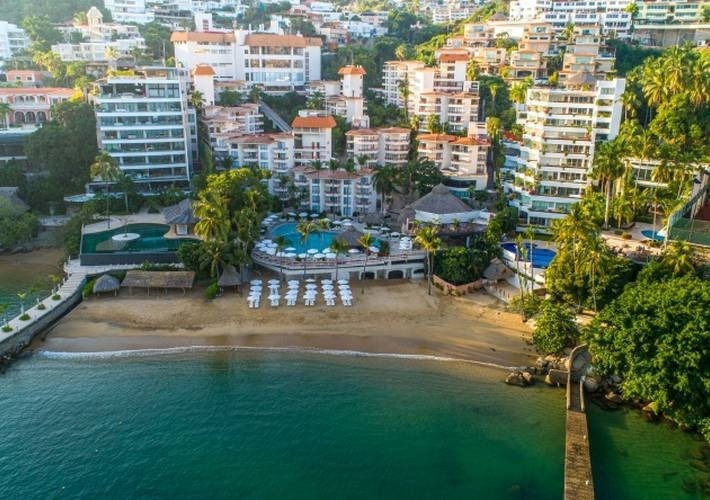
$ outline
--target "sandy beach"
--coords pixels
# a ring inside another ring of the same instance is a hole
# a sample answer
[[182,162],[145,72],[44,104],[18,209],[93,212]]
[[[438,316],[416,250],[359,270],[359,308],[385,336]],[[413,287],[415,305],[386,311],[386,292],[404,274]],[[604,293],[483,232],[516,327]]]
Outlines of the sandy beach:
[[437,356],[510,366],[530,364],[536,353],[524,342],[531,332],[518,316],[504,311],[493,298],[482,292],[461,298],[440,296],[436,290],[431,297],[426,294],[425,284],[400,281],[379,281],[365,284],[353,283],[356,301],[352,307],[303,306],[271,308],[264,302],[260,309],[248,309],[244,296],[228,293],[214,301],[207,301],[201,288],[184,295],[179,292],[160,293],[149,296],[144,292],[135,292],[131,297],[125,289],[119,296],[93,297],[82,303],[32,346],[36,350],[63,352],[99,352],[123,350],[202,346],[278,347]]

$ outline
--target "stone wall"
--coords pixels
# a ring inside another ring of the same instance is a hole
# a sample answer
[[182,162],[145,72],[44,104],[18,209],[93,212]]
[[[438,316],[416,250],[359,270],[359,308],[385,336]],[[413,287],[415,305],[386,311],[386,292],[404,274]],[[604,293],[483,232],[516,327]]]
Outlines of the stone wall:
[[82,299],[82,287],[80,286],[73,293],[65,298],[59,303],[40,317],[22,327],[17,329],[10,335],[6,338],[0,341],[0,363],[9,361],[20,353],[24,348],[28,346],[35,337],[45,331],[75,307]]

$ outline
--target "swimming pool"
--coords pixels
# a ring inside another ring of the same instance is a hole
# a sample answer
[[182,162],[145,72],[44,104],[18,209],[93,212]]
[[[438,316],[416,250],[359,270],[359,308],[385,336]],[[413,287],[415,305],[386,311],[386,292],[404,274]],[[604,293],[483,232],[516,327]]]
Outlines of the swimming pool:
[[[145,224],[131,224],[107,231],[83,234],[81,254],[129,252],[130,253],[151,252],[175,252],[183,240],[167,239],[163,237],[171,227],[163,224]],[[126,243],[117,243],[112,241],[112,236],[125,233],[123,232],[140,234],[140,238]]]
[[[540,248],[535,244],[532,245],[532,251],[531,248],[530,243],[524,243],[523,246],[527,252],[526,261],[532,260],[533,267],[542,269],[546,269],[550,264],[556,253],[555,251],[548,249]],[[502,249],[517,255],[517,244],[510,242],[501,244]]]
[[642,230],[641,233],[643,236],[649,239],[662,242],[665,238],[663,236],[659,235],[658,231],[655,232],[651,230]]
[[287,245],[296,249],[296,253],[303,253],[312,248],[321,251],[330,246],[331,242],[335,239],[338,233],[331,231],[317,231],[309,234],[307,240],[302,244],[301,235],[297,230],[297,223],[290,222],[278,225],[272,229],[269,237],[273,240],[276,236],[284,236],[288,241]]

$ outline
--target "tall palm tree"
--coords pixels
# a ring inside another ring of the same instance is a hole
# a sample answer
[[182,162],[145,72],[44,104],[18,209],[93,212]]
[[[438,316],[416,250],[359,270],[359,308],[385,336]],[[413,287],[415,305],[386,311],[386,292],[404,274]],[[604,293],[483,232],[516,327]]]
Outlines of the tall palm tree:
[[661,262],[669,268],[674,274],[679,275],[688,274],[696,271],[692,260],[694,252],[692,248],[687,242],[681,241],[674,241],[671,245],[666,248],[662,255]]
[[309,98],[307,101],[306,106],[309,109],[320,110],[325,108],[325,98],[323,94],[319,91],[315,91]]
[[426,252],[427,268],[428,294],[431,295],[431,291],[433,270],[433,255],[442,248],[442,241],[438,236],[438,228],[434,226],[426,226],[418,230],[415,240],[418,245]]
[[645,68],[643,82],[643,91],[644,95],[650,107],[658,107],[667,98],[668,90],[662,70],[658,65],[653,65]]
[[189,102],[191,106],[195,109],[197,115],[199,116],[202,114],[204,106],[204,98],[203,93],[197,90],[193,90],[190,94],[189,98]]
[[279,235],[274,238],[274,243],[276,244],[277,250],[279,254],[279,272],[282,282],[284,278],[283,267],[283,253],[284,249],[288,247],[289,243],[288,239],[284,235]]
[[0,128],[7,128],[9,125],[7,117],[11,114],[12,110],[9,104],[4,102],[0,102]]
[[614,185],[619,177],[624,174],[624,166],[622,159],[626,154],[625,148],[621,141],[614,140],[599,144],[595,152],[594,159],[594,166],[592,172],[592,177],[598,179],[604,186],[604,190],[606,198],[604,217],[604,228],[609,229],[609,218],[611,202],[613,194]]
[[366,167],[369,160],[368,156],[364,154],[361,154],[356,157],[357,164],[360,169],[364,169]]
[[199,258],[200,268],[209,270],[210,278],[216,278],[220,269],[224,264],[223,255],[225,248],[224,242],[216,240],[210,240],[203,243],[203,249]]
[[118,180],[121,174],[121,172],[115,159],[106,151],[102,151],[94,158],[94,162],[90,166],[90,174],[93,178],[105,183],[106,195],[106,213],[108,228],[110,228],[110,219],[109,215],[110,211],[109,195],[110,191],[110,185]]
[[337,159],[331,158],[328,163],[328,169],[333,173],[335,173],[339,168],[340,170],[341,166]]
[[585,260],[584,264],[586,269],[590,274],[592,299],[593,303],[593,310],[597,313],[597,292],[595,286],[597,273],[604,268],[604,264],[606,260],[606,248],[602,238],[597,235],[588,239],[585,243]]
[[[297,232],[301,235],[301,245],[306,245],[309,235],[317,230],[317,227],[315,223],[307,220],[303,220],[298,223],[296,228]],[[306,271],[307,257],[304,259],[303,276],[305,279]]]
[[366,270],[370,251],[369,249],[373,244],[374,240],[371,233],[364,233],[358,240],[358,245],[362,246],[365,254],[365,258],[362,277],[361,279],[365,279]]
[[199,236],[206,241],[216,240],[223,241],[227,240],[231,225],[229,217],[226,198],[216,195],[202,194],[193,204],[193,210],[195,215],[199,220],[195,226],[195,234]]
[[401,97],[403,101],[404,117],[406,122],[409,123],[409,112],[408,107],[409,99],[411,91],[410,92],[409,84],[408,75],[405,74],[405,79],[398,82],[398,90]]
[[338,278],[339,260],[340,254],[345,254],[348,250],[348,244],[341,238],[335,238],[330,245],[332,252],[336,254],[335,265],[335,275],[336,281]]
[[381,194],[381,207],[382,215],[384,216],[386,212],[385,206],[386,196],[390,196],[395,189],[395,183],[397,176],[397,170],[391,165],[387,164],[376,169],[372,175],[372,179],[375,190]]

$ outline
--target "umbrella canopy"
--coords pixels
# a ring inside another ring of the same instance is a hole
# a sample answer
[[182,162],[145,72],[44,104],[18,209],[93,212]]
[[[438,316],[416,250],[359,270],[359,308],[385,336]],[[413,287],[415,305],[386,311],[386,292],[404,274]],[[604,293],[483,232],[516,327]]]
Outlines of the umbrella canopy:
[[285,248],[285,251],[288,252],[295,252],[296,250],[296,248],[292,247],[289,247]]
[[325,256],[323,253],[316,253],[315,255],[314,253],[314,258],[318,259],[322,259],[326,257]]
[[302,218],[308,217],[308,213],[304,212],[301,212],[297,215]]
[[93,293],[116,292],[120,287],[120,281],[116,278],[108,274],[104,274],[95,281],[93,288]]
[[368,249],[370,252],[377,253],[379,252],[379,248],[375,246],[370,246]]
[[232,265],[227,265],[218,280],[218,286],[223,287],[229,287],[241,285],[241,278],[236,268]]
[[266,282],[270,285],[278,285],[280,283],[279,280],[275,279],[271,279]]
[[347,251],[351,254],[357,254],[361,252],[359,250],[355,248],[352,248]]
[[334,253],[326,253],[325,256],[326,259],[336,259],[337,255]]
[[342,222],[338,220],[336,220],[332,222],[332,224],[338,226],[342,225]]
[[262,280],[258,279],[252,279],[250,282],[251,285],[261,285],[263,283]]
[[298,253],[298,258],[303,259],[304,259],[308,256],[307,255],[306,253],[300,253],[299,255]]
[[308,249],[307,252],[309,254],[314,255],[319,253],[319,251],[318,249],[310,248],[312,249]]

